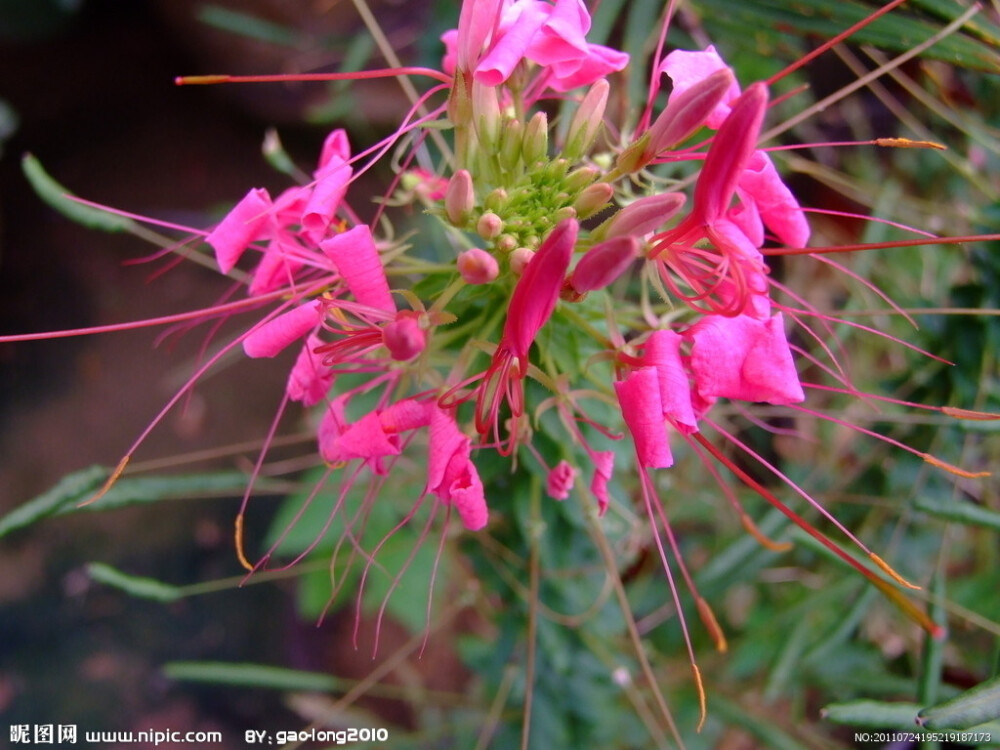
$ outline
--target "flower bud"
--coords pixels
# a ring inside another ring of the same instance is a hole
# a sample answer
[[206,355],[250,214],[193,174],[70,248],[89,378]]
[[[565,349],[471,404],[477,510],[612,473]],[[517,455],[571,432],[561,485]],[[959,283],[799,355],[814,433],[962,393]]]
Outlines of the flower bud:
[[548,495],[554,499],[559,500],[564,500],[568,498],[573,486],[575,477],[577,472],[567,461],[562,460],[548,473],[546,481],[546,490]]
[[609,95],[610,85],[606,79],[601,78],[594,83],[581,102],[571,122],[568,132],[566,145],[562,154],[569,160],[576,161],[583,157],[594,143],[599,129],[602,123]]
[[507,205],[509,197],[507,191],[502,188],[496,188],[488,194],[484,201],[484,206],[491,211],[498,212]]
[[499,267],[495,258],[489,253],[482,249],[474,248],[463,252],[458,256],[457,264],[460,275],[468,284],[483,284],[491,282],[499,276]]
[[545,160],[548,154],[548,125],[546,113],[539,110],[529,121],[524,132],[522,146],[522,158],[525,164],[530,166],[539,161]]
[[585,253],[570,276],[569,283],[573,290],[580,294],[606,287],[625,272],[639,254],[641,245],[640,241],[633,236],[624,236],[612,239],[595,246]]
[[535,254],[535,251],[525,247],[520,247],[511,252],[509,261],[511,270],[516,276],[521,276]]
[[594,182],[600,173],[598,170],[591,167],[581,167],[569,173],[563,181],[563,185],[565,189],[572,192],[576,192],[582,190]]
[[579,218],[584,219],[593,215],[605,207],[613,195],[615,189],[608,183],[601,182],[592,184],[581,192],[573,204]]
[[391,358],[397,361],[407,361],[421,353],[426,345],[426,334],[414,317],[401,315],[397,319],[386,324],[382,330],[383,343],[389,351]]
[[513,251],[518,245],[518,240],[512,234],[504,234],[497,239],[496,244],[497,249],[508,253]]
[[626,235],[641,237],[655,231],[673,216],[685,204],[686,196],[681,193],[664,193],[641,198],[622,209],[592,232],[594,239],[610,239]]
[[448,184],[445,196],[445,211],[450,222],[457,227],[463,227],[468,221],[470,213],[475,205],[475,198],[471,174],[466,170],[460,170],[453,175]]
[[649,129],[650,140],[644,152],[648,161],[669,148],[683,141],[701,127],[709,116],[726,96],[734,81],[733,74],[727,67],[713,73],[673,98]]
[[494,239],[500,235],[504,227],[504,222],[496,213],[490,212],[483,213],[477,222],[477,232],[483,239],[488,240]]
[[500,139],[499,160],[502,167],[509,172],[513,172],[517,168],[521,155],[524,128],[519,120],[511,119],[505,123]]
[[472,88],[473,98],[473,119],[480,144],[489,151],[494,151],[499,147],[502,125],[502,116],[496,88],[479,83],[474,81]]

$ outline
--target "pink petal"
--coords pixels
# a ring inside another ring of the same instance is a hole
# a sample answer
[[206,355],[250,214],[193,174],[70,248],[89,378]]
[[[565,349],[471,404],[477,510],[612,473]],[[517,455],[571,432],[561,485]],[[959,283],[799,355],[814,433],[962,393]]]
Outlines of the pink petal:
[[250,243],[258,239],[270,215],[272,205],[268,192],[263,189],[251,189],[204,240],[213,247],[220,270],[227,274],[234,266]]
[[[675,50],[666,56],[660,66],[659,72],[668,74],[674,86],[669,96],[668,105],[677,97],[709,76],[716,71],[729,69],[717,52],[714,46],[710,45],[703,51],[693,51]],[[740,88],[734,77],[726,95],[707,118],[706,123],[710,128],[718,129],[730,112],[729,104],[740,96]]]
[[331,164],[338,165],[345,163],[350,159],[350,147],[346,131],[342,129],[337,129],[328,134],[323,145],[320,158],[317,169],[316,176],[326,167]]
[[561,222],[554,228],[527,265],[513,292],[508,308],[508,314],[503,333],[503,341],[507,343],[512,354],[522,360],[521,366],[526,368],[526,359],[535,336],[551,315],[558,301],[565,275],[573,253],[579,225],[574,219],[568,219]]
[[378,415],[385,433],[397,433],[428,426],[430,422],[433,408],[431,404],[413,399],[405,399],[389,406]]
[[586,252],[578,263],[570,277],[570,284],[575,291],[580,294],[604,288],[613,282],[627,270],[639,255],[641,249],[639,240],[632,236],[627,235],[610,239],[596,245]]
[[800,402],[804,397],[784,331],[781,313],[765,320],[742,315],[734,317],[707,316],[690,329],[688,334],[693,340],[691,363],[698,392],[704,398],[720,397],[746,401],[785,404]]
[[566,92],[579,87],[590,85],[610,74],[624,69],[630,60],[628,54],[601,45],[589,44],[585,56],[576,60],[554,64],[550,71],[552,75],[548,81],[549,87],[560,92]]
[[484,489],[477,471],[471,460],[470,441],[459,429],[453,417],[447,412],[434,405],[430,420],[429,459],[427,489],[446,503],[454,504],[467,529],[476,530],[483,528],[488,520],[488,510],[485,499]]
[[346,193],[352,174],[351,166],[335,160],[319,171],[309,199],[302,213],[301,224],[313,241],[319,241],[325,236]]
[[324,314],[322,302],[313,300],[278,316],[260,326],[249,334],[243,341],[243,347],[246,354],[252,358],[273,357],[293,342],[316,328],[320,323]]
[[557,0],[547,19],[532,40],[525,56],[540,65],[546,66],[565,61],[577,61],[586,56],[588,45],[584,36],[590,27],[590,17],[581,0]]
[[332,369],[322,364],[322,356],[314,353],[314,349],[322,345],[323,341],[314,333],[307,338],[289,375],[286,387],[286,393],[291,400],[298,401],[307,406],[315,405],[324,399],[329,391],[334,379],[334,373]]
[[338,441],[346,426],[345,411],[347,396],[339,396],[329,403],[318,428],[318,439],[320,455],[326,461],[330,463],[340,462]]
[[758,211],[764,222],[779,238],[785,244],[791,247],[806,247],[810,234],[808,223],[797,201],[787,186],[782,181],[772,161],[766,153],[758,150],[753,155],[739,179],[738,187],[753,197]]
[[637,457],[641,466],[652,468],[666,468],[674,463],[669,447],[664,421],[659,382],[655,367],[641,367],[628,374],[625,379],[614,384],[624,419],[632,435]]
[[658,381],[663,415],[673,423],[675,427],[689,433],[698,431],[697,421],[691,400],[691,385],[681,357],[680,348],[683,338],[672,330],[661,329],[653,332],[645,343],[642,358],[643,363],[655,369]]
[[612,476],[614,460],[614,453],[610,451],[596,452],[591,456],[594,462],[594,472],[590,486],[590,490],[595,496],[598,502],[599,514],[604,515],[610,502],[607,486]]
[[347,285],[353,297],[360,303],[394,315],[396,311],[389,289],[383,266],[369,228],[365,225],[359,225],[345,232],[336,235],[320,243],[320,248],[334,264]]
[[455,42],[455,56],[456,66],[463,71],[471,71],[482,54],[483,46],[487,43],[497,27],[503,7],[503,0],[477,0],[473,2],[462,2]]
[[398,436],[385,433],[378,412],[370,412],[343,430],[336,442],[336,462],[358,459],[363,459],[370,464],[375,473],[382,473],[378,459],[388,456],[401,454]]
[[561,460],[552,470],[548,472],[546,483],[546,490],[548,495],[554,499],[559,500],[564,500],[568,498],[573,487],[574,481],[577,471],[566,460]]
[[299,254],[304,251],[287,232],[280,231],[276,237],[270,241],[267,248],[254,271],[248,291],[251,296],[264,294],[294,283],[294,276],[303,264]]
[[524,57],[532,40],[548,17],[550,6],[544,3],[528,1],[509,6],[501,21],[501,35],[495,39],[491,49],[476,66],[475,79],[487,86],[498,86],[507,80],[517,65]]

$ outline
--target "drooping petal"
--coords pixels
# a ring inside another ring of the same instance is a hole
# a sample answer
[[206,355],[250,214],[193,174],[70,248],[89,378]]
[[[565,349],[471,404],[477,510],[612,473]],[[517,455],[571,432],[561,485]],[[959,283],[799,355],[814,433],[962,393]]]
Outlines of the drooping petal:
[[680,347],[683,340],[681,336],[672,330],[660,329],[652,333],[645,343],[642,358],[643,363],[655,369],[658,381],[663,415],[679,429],[687,433],[698,432],[698,425],[691,399],[691,385],[681,357]]
[[339,165],[347,162],[350,158],[350,147],[348,137],[346,132],[343,128],[338,128],[329,133],[324,142],[321,152],[316,174],[317,178],[324,168],[331,164]]
[[471,441],[460,430],[451,414],[435,406],[432,410],[430,421],[429,453],[427,491],[431,492],[444,502],[454,504],[466,528],[476,530],[483,528],[489,519],[483,486],[477,471],[471,460]]
[[774,232],[782,242],[791,247],[804,247],[809,242],[810,230],[804,214],[798,202],[782,180],[768,155],[759,149],[752,156],[743,172],[739,177],[738,188],[751,196],[761,217],[768,228]]
[[669,447],[664,421],[659,382],[656,370],[652,367],[641,367],[628,374],[625,379],[614,384],[624,420],[633,438],[637,457],[641,466],[652,468],[667,468],[674,463]]
[[324,399],[328,393],[334,379],[334,371],[322,364],[322,355],[315,354],[314,350],[324,343],[314,332],[307,338],[289,375],[286,387],[286,393],[291,400],[298,401],[307,406],[315,405]]
[[627,66],[629,59],[628,54],[602,45],[589,44],[585,56],[576,60],[553,64],[548,84],[551,88],[559,92],[567,92],[573,89],[593,84],[612,73],[623,70]]
[[390,434],[385,431],[378,412],[373,410],[357,421],[347,426],[338,437],[335,450],[336,462],[362,459],[367,462],[375,473],[383,473],[380,459],[388,456],[399,455],[401,451],[399,437],[395,434]]
[[286,312],[265,323],[249,334],[243,341],[243,347],[246,354],[252,358],[273,357],[293,342],[315,329],[321,322],[324,312],[322,302],[313,300]]
[[502,0],[478,0],[474,2],[463,2],[459,17],[458,28],[455,34],[455,65],[463,71],[472,71],[481,55],[485,44],[489,41],[499,22],[503,4]]
[[223,273],[228,273],[235,265],[250,243],[260,238],[263,230],[268,221],[272,205],[268,192],[263,189],[251,189],[236,205],[204,240],[214,248],[218,266]]
[[396,310],[378,251],[369,228],[365,225],[359,225],[345,232],[336,235],[320,243],[320,248],[334,264],[347,285],[353,297],[360,303],[394,315]]
[[566,460],[561,460],[553,469],[548,472],[546,483],[546,490],[548,495],[554,499],[559,500],[564,500],[568,498],[573,486],[577,471]]
[[603,516],[610,502],[607,484],[612,476],[614,461],[614,453],[610,451],[594,452],[591,457],[594,462],[594,472],[590,486],[590,490],[598,501],[599,514]]
[[302,214],[301,223],[306,232],[313,241],[319,241],[325,236],[346,193],[352,174],[352,168],[334,157],[329,164],[317,172],[316,181]]
[[295,275],[303,265],[301,257],[303,251],[288,232],[281,230],[270,242],[253,273],[248,292],[252,296],[261,295],[292,284]]
[[594,246],[584,254],[570,276],[570,284],[574,291],[580,294],[606,287],[613,282],[627,270],[640,253],[640,242],[633,236],[627,235],[613,238]]
[[398,433],[428,426],[430,422],[433,407],[429,403],[412,399],[407,399],[394,403],[379,413],[379,418],[385,433]]
[[782,317],[779,313],[765,320],[743,315],[733,317],[707,316],[692,327],[688,333],[693,341],[691,364],[698,393],[704,398],[720,397],[753,402],[765,402],[773,404],[788,404],[803,401],[804,397],[784,331]]

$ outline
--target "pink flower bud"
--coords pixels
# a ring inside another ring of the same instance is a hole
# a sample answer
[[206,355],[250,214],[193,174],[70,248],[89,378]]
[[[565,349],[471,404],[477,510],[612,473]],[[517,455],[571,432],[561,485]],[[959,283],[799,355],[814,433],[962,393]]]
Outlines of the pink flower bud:
[[503,230],[504,226],[503,220],[495,213],[491,212],[486,212],[480,218],[477,223],[477,232],[484,240],[492,240],[499,236]]
[[623,236],[606,241],[591,248],[580,260],[570,277],[570,284],[577,293],[581,294],[606,287],[625,272],[639,254],[640,250],[640,242],[634,236]]
[[459,254],[457,261],[458,270],[463,279],[470,284],[483,284],[491,282],[499,276],[499,267],[495,258],[483,249],[473,248]]
[[452,176],[447,188],[445,198],[445,207],[446,215],[453,225],[460,227],[466,225],[470,213],[475,205],[475,197],[472,179],[470,173],[466,170],[460,170]]
[[628,235],[640,237],[655,231],[679,211],[686,201],[686,196],[682,193],[663,193],[638,199],[618,212],[594,232],[594,236],[599,239],[608,239]]
[[606,79],[600,78],[593,84],[579,106],[570,125],[563,155],[568,160],[575,161],[584,156],[593,144],[602,123],[609,95],[610,85]]
[[382,332],[383,343],[389,351],[391,358],[397,361],[407,361],[421,353],[426,345],[426,333],[420,326],[416,319],[409,315],[401,315],[395,320],[390,322],[383,327]]
[[536,251],[523,247],[519,247],[512,252],[509,259],[511,271],[517,276],[521,276],[534,256]]
[[583,189],[574,202],[573,207],[580,218],[585,219],[597,213],[607,206],[614,193],[614,189],[608,182],[598,182]]
[[728,97],[735,82],[733,74],[727,67],[714,72],[670,99],[667,106],[649,129],[649,143],[643,154],[649,159],[653,158],[669,148],[683,141],[704,125],[709,117],[721,102]]

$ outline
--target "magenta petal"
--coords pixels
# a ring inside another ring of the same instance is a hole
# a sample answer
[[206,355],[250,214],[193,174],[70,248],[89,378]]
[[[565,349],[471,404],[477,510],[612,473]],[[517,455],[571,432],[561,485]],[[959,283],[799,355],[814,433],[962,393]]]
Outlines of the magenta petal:
[[450,500],[456,508],[466,528],[472,531],[476,531],[485,527],[488,521],[488,509],[485,498],[484,488],[475,467],[467,457],[456,456],[453,460],[453,464],[458,464],[450,474],[450,484],[449,488]]
[[699,394],[704,398],[721,397],[745,401],[784,404],[800,402],[804,397],[784,331],[782,317],[779,313],[765,321],[744,315],[734,317],[706,316],[688,332],[694,342],[692,350],[691,365]]
[[691,386],[681,358],[680,348],[683,338],[673,331],[662,329],[653,332],[645,343],[642,360],[644,364],[655,368],[659,386],[663,415],[679,429],[687,433],[698,432],[697,421],[691,400]]
[[269,195],[265,189],[251,189],[204,240],[213,247],[220,270],[227,274],[234,266],[250,243],[258,239],[269,217],[272,205]]
[[355,459],[362,459],[371,463],[373,469],[379,474],[377,460],[386,456],[399,455],[401,451],[398,437],[385,433],[378,412],[370,412],[354,423],[346,427],[339,437],[337,450],[338,460],[343,461]]
[[739,179],[738,188],[752,196],[760,215],[764,222],[781,240],[785,244],[791,247],[805,247],[809,241],[810,230],[804,214],[796,199],[781,179],[772,161],[766,153],[758,150],[753,155]]
[[588,86],[610,74],[622,70],[627,66],[629,59],[628,54],[601,45],[589,44],[585,55],[576,60],[554,64],[551,69],[552,76],[549,80],[549,87],[560,92],[567,92],[579,87]]
[[[660,66],[659,71],[668,75],[673,83],[673,87],[669,96],[668,104],[680,95],[717,71],[729,69],[717,52],[714,46],[710,45],[703,51],[695,51],[675,50],[666,56]],[[740,88],[734,77],[726,95],[707,118],[706,125],[717,130],[730,112],[729,104],[740,96]]]
[[628,374],[625,379],[614,384],[624,419],[633,438],[637,457],[641,466],[652,468],[666,468],[674,463],[669,447],[663,415],[659,382],[655,368],[651,367],[641,367]]
[[350,147],[347,132],[343,129],[337,129],[328,134],[323,145],[320,158],[315,176],[318,177],[320,172],[326,167],[331,164],[339,165],[347,162],[350,158]]
[[278,316],[260,326],[244,339],[243,346],[245,353],[252,358],[273,357],[293,342],[317,328],[323,316],[323,306],[319,301],[313,300]]
[[318,439],[320,455],[326,461],[330,463],[336,463],[342,460],[339,456],[339,439],[346,426],[345,411],[347,397],[341,396],[331,401],[328,405],[318,428]]
[[444,502],[454,504],[467,529],[476,530],[483,528],[488,521],[488,510],[481,481],[477,471],[471,460],[470,441],[459,429],[453,417],[447,412],[434,405],[430,416],[429,459],[427,489]]
[[389,289],[382,262],[370,231],[366,225],[360,225],[345,232],[334,236],[320,243],[321,249],[334,264],[354,298],[360,303],[394,315],[396,311]]
[[602,451],[593,453],[594,467],[594,472],[590,486],[590,490],[595,496],[598,502],[599,514],[603,516],[610,502],[607,485],[612,476],[614,461],[614,453],[610,451]]
[[566,460],[561,460],[553,469],[548,472],[546,483],[546,491],[549,496],[557,500],[564,500],[568,498],[572,489],[577,471]]
[[352,174],[351,167],[335,159],[318,173],[310,197],[303,210],[301,221],[302,226],[314,241],[318,241],[324,237],[346,193]]
[[544,3],[524,2],[509,7],[501,21],[502,33],[476,67],[475,80],[487,86],[498,86],[507,80],[517,65],[524,57],[532,40],[548,17],[548,5]]
[[292,286],[296,272],[304,265],[299,254],[304,251],[287,232],[280,231],[276,237],[270,241],[266,250],[254,271],[248,291],[251,296],[268,293],[284,286]]
[[314,353],[315,349],[323,344],[322,340],[314,333],[307,338],[289,375],[286,387],[286,392],[290,400],[302,402],[305,406],[311,406],[317,404],[325,398],[332,384],[334,377],[334,373],[332,369],[322,364],[322,356]]
[[589,15],[581,0],[558,0],[547,19],[533,39],[525,56],[540,65],[547,66],[570,60],[579,60],[586,56],[588,45],[584,37],[590,26]]
[[413,399],[405,399],[389,406],[378,415],[385,433],[397,433],[428,426],[431,418],[432,408],[431,404]]
[[455,49],[454,56],[456,66],[464,71],[471,71],[482,52],[483,48],[496,28],[503,5],[502,0],[477,0],[473,2],[463,2],[459,17],[458,28],[455,34]]

